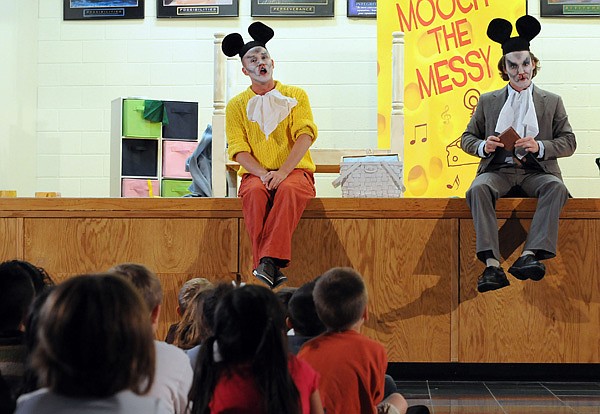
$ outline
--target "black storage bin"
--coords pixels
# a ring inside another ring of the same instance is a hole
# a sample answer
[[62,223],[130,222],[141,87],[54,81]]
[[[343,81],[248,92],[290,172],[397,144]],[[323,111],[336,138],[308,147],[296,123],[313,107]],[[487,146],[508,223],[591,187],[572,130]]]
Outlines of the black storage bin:
[[158,177],[158,140],[130,139],[122,139],[122,176],[133,176]]
[[198,102],[164,101],[165,110],[167,114],[169,122],[168,125],[163,124],[163,138],[190,140],[197,140],[198,136]]

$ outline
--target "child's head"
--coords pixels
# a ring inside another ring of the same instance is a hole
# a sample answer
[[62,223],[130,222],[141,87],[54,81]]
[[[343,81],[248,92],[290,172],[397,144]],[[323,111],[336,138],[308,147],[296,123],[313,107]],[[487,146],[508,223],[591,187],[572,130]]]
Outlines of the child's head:
[[207,336],[213,335],[215,324],[215,315],[217,307],[225,295],[234,290],[233,284],[227,283],[220,283],[213,289],[207,292],[201,305],[197,310],[196,315],[196,319],[202,326],[202,332]]
[[289,301],[288,306],[288,316],[291,327],[294,329],[295,334],[308,337],[313,337],[323,333],[326,329],[322,322],[319,318],[317,314],[313,297],[313,290],[317,281],[312,281],[303,285],[294,292]]
[[0,330],[16,330],[21,328],[26,316],[28,308],[35,296],[35,290],[33,282],[29,276],[23,272],[21,268],[12,261],[0,264]]
[[214,333],[203,343],[195,369],[195,376],[190,395],[190,400],[193,404],[193,414],[209,412],[208,405],[221,374],[242,371],[241,375],[252,375],[264,402],[264,413],[299,413],[298,391],[289,373],[287,346],[284,331],[285,326],[282,306],[276,295],[269,289],[256,285],[247,285],[229,291],[219,300],[214,316]]
[[43,268],[35,266],[35,265],[29,262],[20,260],[10,260],[0,264],[0,274],[9,273],[16,275],[26,276],[30,278],[35,290],[36,295],[43,291],[47,287],[54,286],[54,282],[47,272]]
[[38,342],[32,354],[32,365],[40,377],[41,385],[49,388],[57,394],[75,397],[108,397],[127,388],[140,395],[149,391],[153,381],[155,369],[155,353],[152,332],[146,307],[141,297],[127,280],[112,274],[74,276],[52,290],[40,310],[38,325]]
[[162,303],[163,297],[163,293],[160,281],[154,272],[153,272],[143,265],[132,263],[122,263],[110,269],[109,272],[123,277],[131,282],[142,296],[150,312],[151,312]]
[[212,288],[213,284],[208,280],[204,278],[193,278],[186,281],[182,286],[178,294],[178,307],[177,311],[181,317],[183,316],[188,306],[192,300],[200,291],[204,291]]
[[292,287],[284,287],[275,292],[275,293],[279,300],[282,305],[283,311],[284,311],[284,315],[288,316],[288,308],[289,302],[293,294],[297,289],[298,288]]
[[322,275],[316,282],[313,294],[316,310],[320,319],[329,331],[341,331],[349,329],[362,319],[367,305],[368,297],[366,288],[363,280],[360,274],[351,268],[343,267],[337,267],[329,270]]
[[11,260],[0,263],[0,330],[16,330],[21,328],[27,312],[28,307],[36,295],[44,291],[46,287],[55,285],[44,269],[37,267],[30,262],[19,260]]
[[175,332],[175,336],[173,344],[183,349],[189,349],[201,343],[213,333],[214,319],[214,314],[217,306],[221,298],[227,293],[234,289],[233,285],[229,283],[220,283],[216,287],[204,290],[200,290],[191,300]]
[[205,299],[210,293],[212,289],[197,291],[196,295],[188,302],[187,307],[182,316],[182,320],[178,323],[174,334],[173,345],[174,345],[182,349],[190,349],[198,345],[204,340],[207,335],[203,335],[201,331],[202,325],[198,320],[198,316],[202,314],[201,310]]
[[247,362],[257,358],[267,360],[271,358],[273,352],[285,351],[285,345],[283,333],[285,328],[284,316],[281,304],[275,294],[268,289],[258,285],[249,285],[236,289],[225,295],[217,306],[214,318],[214,336],[218,345],[218,350],[226,365]]

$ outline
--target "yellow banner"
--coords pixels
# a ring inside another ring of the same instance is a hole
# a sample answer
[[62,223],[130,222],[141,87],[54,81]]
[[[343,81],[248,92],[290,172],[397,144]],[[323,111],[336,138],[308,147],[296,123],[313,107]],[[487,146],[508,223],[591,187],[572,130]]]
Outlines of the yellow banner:
[[497,64],[502,54],[500,45],[491,41],[486,34],[488,23],[497,16],[513,22],[526,13],[526,2],[522,0],[386,0],[377,2],[378,53],[378,144],[380,148],[390,147],[390,121],[392,98],[392,32],[402,31],[405,35],[404,78],[404,171],[405,197],[463,197],[474,177],[479,159],[466,154],[460,147],[460,139],[482,93],[501,88],[506,84],[500,77]]

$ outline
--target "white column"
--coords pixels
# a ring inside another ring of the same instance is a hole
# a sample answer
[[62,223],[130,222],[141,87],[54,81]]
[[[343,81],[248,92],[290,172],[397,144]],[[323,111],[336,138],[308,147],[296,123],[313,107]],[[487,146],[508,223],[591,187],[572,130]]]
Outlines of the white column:
[[213,197],[225,197],[227,185],[226,182],[226,164],[225,111],[226,99],[225,101],[226,89],[226,59],[221,49],[222,42],[225,35],[224,33],[215,33],[214,38],[214,84],[213,105],[212,128],[212,183]]
[[393,153],[398,153],[402,163],[404,163],[404,32],[393,32],[392,53],[392,107],[390,125],[390,151]]

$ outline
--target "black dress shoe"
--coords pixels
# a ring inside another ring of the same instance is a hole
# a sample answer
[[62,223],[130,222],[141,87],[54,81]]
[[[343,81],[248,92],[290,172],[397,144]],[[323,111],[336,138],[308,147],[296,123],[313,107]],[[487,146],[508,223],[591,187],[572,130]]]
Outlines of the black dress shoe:
[[274,289],[282,284],[287,282],[288,278],[282,273],[280,269],[276,267],[276,275],[273,284],[272,289]]
[[477,288],[480,293],[492,290],[496,290],[504,287],[510,284],[502,268],[494,266],[487,266],[481,276],[478,278]]
[[275,281],[277,277],[277,273],[278,269],[271,258],[266,257],[261,259],[259,264],[257,268],[253,270],[253,275],[268,286],[269,288],[273,289]]
[[526,255],[518,258],[514,263],[508,270],[510,274],[511,274],[518,279],[523,280],[531,279],[535,281],[539,281],[544,277],[545,273],[545,268],[544,264],[537,260],[534,255]]

